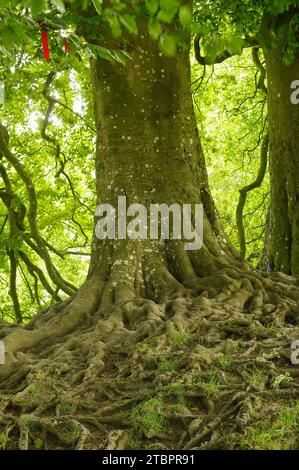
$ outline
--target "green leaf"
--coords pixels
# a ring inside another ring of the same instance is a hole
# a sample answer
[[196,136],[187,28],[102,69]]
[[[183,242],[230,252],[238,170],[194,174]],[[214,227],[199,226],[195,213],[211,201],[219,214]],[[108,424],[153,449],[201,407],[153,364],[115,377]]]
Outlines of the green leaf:
[[54,27],[55,28],[60,29],[64,30],[63,29],[67,30],[69,26],[67,22],[63,21],[61,18],[57,18],[56,15],[53,19],[51,18],[47,18],[47,25],[50,25]]
[[15,32],[10,28],[6,25],[1,26],[0,24],[0,44],[7,50],[11,49],[14,47],[15,43]]
[[234,54],[238,54],[239,55],[242,53],[244,42],[243,38],[237,36],[233,36],[228,39],[228,41],[227,48],[230,53],[234,55]]
[[158,10],[159,4],[158,0],[146,0],[146,8],[148,12],[151,16],[154,16]]
[[125,3],[120,0],[111,0],[112,6],[113,6],[113,10],[117,11],[118,12],[122,11],[122,10],[126,9],[126,3]]
[[23,203],[22,205],[22,200],[17,196],[13,198],[11,202],[11,207],[13,210],[17,210],[18,208],[22,207]]
[[102,58],[106,60],[113,61],[115,60],[115,58],[111,51],[101,46],[97,45],[90,45],[89,48],[97,55]]
[[159,45],[162,52],[167,56],[174,56],[176,52],[177,43],[176,38],[174,35],[170,34],[164,34],[160,37],[160,41]]
[[1,8],[7,8],[5,7],[10,6],[11,0],[1,0]]
[[180,0],[160,0],[160,5],[163,10],[170,12],[174,15],[178,12],[181,2]]
[[121,24],[131,33],[135,35],[139,34],[138,33],[138,30],[135,17],[132,15],[127,14],[119,16],[119,17]]
[[109,15],[108,13],[108,9],[105,10],[105,11],[107,15],[107,20],[110,26],[112,33],[113,36],[117,38],[121,36],[122,34],[122,32],[118,18],[114,15]]
[[179,15],[180,23],[185,27],[189,27],[192,22],[192,14],[191,10],[187,5],[183,5],[180,9],[179,11]]
[[63,13],[65,11],[65,7],[64,2],[63,0],[51,0],[51,2],[56,9],[61,13]]
[[47,9],[48,5],[48,4],[47,0],[28,0],[25,2],[25,6],[30,8],[33,15],[38,15],[42,13]]
[[95,9],[99,15],[102,13],[102,0],[92,0],[92,2],[94,6]]
[[162,28],[160,22],[156,19],[158,18],[150,18],[148,24],[148,29],[151,36],[154,40],[157,40],[159,37],[162,31]]
[[29,42],[30,38],[26,33],[25,28],[23,24],[17,21],[9,21],[9,24],[0,24],[0,44],[7,50],[11,49],[15,46],[22,45]]
[[157,16],[157,18],[158,20],[168,24],[172,22],[176,13],[176,12],[164,10],[160,10]]
[[129,54],[125,54],[119,51],[112,51],[102,46],[96,45],[90,45],[89,44],[88,49],[94,54],[92,55],[100,57],[106,60],[119,62],[120,63],[124,65],[126,64],[126,57],[130,58]]
[[124,65],[126,65],[127,61],[126,63],[126,58],[123,53],[118,51],[114,51],[114,56],[116,61]]

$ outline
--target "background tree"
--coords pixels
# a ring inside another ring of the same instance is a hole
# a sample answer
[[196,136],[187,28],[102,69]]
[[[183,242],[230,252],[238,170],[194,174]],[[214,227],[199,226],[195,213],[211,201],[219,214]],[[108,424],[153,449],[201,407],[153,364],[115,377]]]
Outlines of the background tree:
[[[298,112],[290,99],[291,85],[298,75],[298,1],[290,1],[286,2],[278,0],[274,2],[232,2],[228,1],[216,2],[214,8],[206,8],[201,21],[202,27],[195,41],[198,61],[203,64],[221,62],[247,47],[262,47],[266,62],[266,70],[268,78],[269,142],[271,198],[264,254],[267,258],[263,264],[271,270],[281,271],[291,274],[298,274],[297,221],[297,177],[298,157],[297,138],[298,130],[296,126]],[[242,227],[242,213],[238,211],[241,254],[244,255],[244,235]],[[206,47],[206,57],[201,57],[200,44],[203,34]],[[212,29],[205,26],[208,20],[212,25]],[[264,147],[268,146],[268,137],[265,137]],[[262,157],[268,152],[262,149]],[[227,13],[221,16],[220,11]],[[203,2],[197,2],[201,7]],[[286,128],[281,128],[283,122]]]

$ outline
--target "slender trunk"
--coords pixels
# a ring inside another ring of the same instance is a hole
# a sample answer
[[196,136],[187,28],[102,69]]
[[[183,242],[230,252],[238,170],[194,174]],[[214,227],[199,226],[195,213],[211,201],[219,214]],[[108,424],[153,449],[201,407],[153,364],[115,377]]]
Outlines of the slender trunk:
[[292,82],[299,79],[299,58],[295,60],[292,65],[285,65],[282,60],[282,51],[280,47],[274,50],[264,50],[265,55],[268,79],[268,98],[270,137],[269,149],[270,163],[271,196],[267,246],[267,255],[271,270],[281,271],[294,275],[299,273],[299,138],[299,107],[291,103]]

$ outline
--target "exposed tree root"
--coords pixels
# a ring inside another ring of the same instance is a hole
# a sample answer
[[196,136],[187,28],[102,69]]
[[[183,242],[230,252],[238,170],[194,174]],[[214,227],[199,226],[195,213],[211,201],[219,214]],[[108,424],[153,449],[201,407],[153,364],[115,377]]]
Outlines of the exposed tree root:
[[205,278],[196,278],[186,263],[180,279],[162,266],[147,279],[154,295],[158,287],[164,292],[159,303],[155,300],[135,295],[138,270],[130,268],[135,283],[115,284],[126,273],[114,272],[110,281],[103,283],[97,272],[69,302],[57,304],[34,319],[27,327],[21,328],[1,324],[0,335],[5,340],[7,351],[7,364],[0,367],[0,447],[7,449],[15,448],[72,449],[184,448],[189,449],[223,448],[299,448],[297,432],[299,416],[298,395],[299,391],[299,369],[290,362],[292,340],[299,339],[298,289],[296,280],[280,274],[271,277],[249,270],[245,265],[224,268]]

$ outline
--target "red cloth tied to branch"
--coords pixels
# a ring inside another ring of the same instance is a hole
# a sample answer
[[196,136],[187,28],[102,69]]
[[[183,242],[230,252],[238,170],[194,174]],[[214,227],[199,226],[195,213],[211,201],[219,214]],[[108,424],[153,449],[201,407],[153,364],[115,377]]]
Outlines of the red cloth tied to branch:
[[45,25],[42,23],[40,23],[41,33],[42,44],[44,57],[46,61],[50,60],[50,53],[48,35]]
[[66,38],[65,45],[65,50],[68,55],[70,53],[70,49],[69,44],[67,39]]

